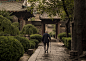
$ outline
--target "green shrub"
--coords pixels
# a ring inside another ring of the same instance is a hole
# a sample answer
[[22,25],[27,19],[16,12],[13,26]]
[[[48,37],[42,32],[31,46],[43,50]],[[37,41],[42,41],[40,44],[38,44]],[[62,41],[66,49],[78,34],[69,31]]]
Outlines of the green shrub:
[[24,37],[16,36],[13,37],[20,41],[24,48],[25,52],[27,52],[27,51],[30,47],[30,43],[28,39]]
[[68,36],[71,37],[71,33],[68,33]]
[[30,49],[34,49],[36,45],[36,43],[34,41],[30,41]]
[[34,41],[36,44],[37,46],[39,42],[37,39],[32,39],[29,41]]
[[71,38],[69,38],[71,37],[67,38],[67,48],[70,49],[71,49]]
[[37,39],[40,43],[42,39],[42,36],[38,34],[32,34],[31,36],[30,34],[30,39]]
[[71,37],[66,38],[68,37],[63,37],[62,39],[65,46],[69,49],[71,49]]
[[53,36],[55,39],[55,33],[54,31]]
[[[59,39],[62,39],[62,37],[66,37],[66,32],[64,32],[59,34],[58,35]],[[72,34],[68,33],[69,37],[71,37],[71,35]]]
[[52,32],[51,32],[49,34],[52,38]]
[[38,33],[38,32],[37,28],[33,25],[32,24],[28,24],[24,26],[21,32],[23,34],[29,34],[29,35]]
[[[3,32],[3,34],[8,35],[6,34],[14,35],[18,35],[19,33],[19,29],[15,26],[14,26],[10,20],[6,18],[1,15],[0,16],[0,33]],[[2,33],[1,35],[3,36]]]
[[0,36],[9,36],[11,35],[3,32],[0,32]]
[[8,36],[0,36],[0,61],[15,61],[19,60],[20,57],[23,56],[24,52],[24,49],[22,45],[18,40],[13,38],[14,37]]
[[62,41],[64,44],[64,41],[66,37],[62,37]]
[[59,34],[58,35],[59,39],[62,39],[62,37],[66,37],[66,32],[64,32]]
[[49,34],[50,36],[55,38],[55,32],[50,32]]

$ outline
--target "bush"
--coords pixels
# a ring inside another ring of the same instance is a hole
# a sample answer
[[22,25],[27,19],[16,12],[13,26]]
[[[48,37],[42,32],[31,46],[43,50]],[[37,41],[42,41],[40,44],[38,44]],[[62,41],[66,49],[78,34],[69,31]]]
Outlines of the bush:
[[33,25],[32,24],[28,24],[24,26],[21,32],[23,34],[29,34],[29,35],[38,33],[38,32],[37,28]]
[[34,41],[30,41],[30,49],[34,49],[36,45],[36,43]]
[[[19,29],[15,26],[12,24],[10,20],[6,18],[1,15],[0,16],[0,33],[3,32],[3,34],[8,35],[6,34],[14,35],[18,35],[19,33]],[[2,33],[1,35],[3,36]]]
[[40,43],[42,39],[42,36],[38,34],[32,34],[31,36],[30,34],[30,39],[37,39]]
[[[62,39],[62,37],[66,37],[66,32],[64,32],[59,34],[58,35],[59,39]],[[71,37],[71,35],[72,34],[68,33],[68,36]]]
[[50,36],[55,38],[55,32],[50,32],[49,34]]
[[36,44],[37,46],[39,42],[39,41],[35,39],[31,39],[30,41],[34,41]]
[[29,40],[35,42],[36,45],[35,46],[37,49],[39,41],[35,39],[34,39]]
[[13,37],[20,41],[24,48],[25,52],[27,52],[27,51],[30,47],[30,43],[28,39],[24,37],[16,36]]
[[53,36],[55,39],[55,33],[54,31]]
[[22,45],[18,40],[13,38],[14,37],[8,36],[0,36],[0,61],[17,61],[22,55],[23,57],[24,51],[24,49]]
[[68,37],[63,37],[62,39],[65,46],[69,49],[71,49],[71,37],[66,38]]
[[0,32],[0,36],[9,36],[11,35],[3,32]]
[[71,37],[67,38],[67,48],[70,49],[71,49],[71,38],[69,38]]
[[51,32],[49,34],[52,38],[52,32]]

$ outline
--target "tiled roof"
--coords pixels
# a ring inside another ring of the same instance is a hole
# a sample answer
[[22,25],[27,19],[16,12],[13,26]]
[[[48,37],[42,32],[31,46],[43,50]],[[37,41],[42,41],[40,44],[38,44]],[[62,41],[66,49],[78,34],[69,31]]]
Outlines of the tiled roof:
[[8,11],[22,11],[26,10],[26,8],[22,9],[22,6],[23,2],[4,2],[0,3],[0,10],[6,9],[4,10]]

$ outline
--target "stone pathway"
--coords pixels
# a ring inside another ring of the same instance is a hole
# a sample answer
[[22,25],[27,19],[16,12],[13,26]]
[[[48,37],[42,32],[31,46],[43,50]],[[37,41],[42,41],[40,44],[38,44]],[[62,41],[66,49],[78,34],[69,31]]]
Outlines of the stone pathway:
[[68,52],[64,51],[67,49],[61,45],[63,45],[63,43],[59,42],[51,42],[51,51],[50,53],[50,49],[49,47],[49,52],[48,53],[44,53],[44,50],[42,42],[40,45],[34,53],[29,59],[28,61],[71,61],[73,60],[69,59],[69,55]]

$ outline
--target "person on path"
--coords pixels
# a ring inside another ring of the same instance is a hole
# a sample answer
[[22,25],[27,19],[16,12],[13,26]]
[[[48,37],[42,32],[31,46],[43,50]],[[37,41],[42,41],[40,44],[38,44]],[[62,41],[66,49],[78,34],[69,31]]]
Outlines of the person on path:
[[[48,54],[49,42],[49,38],[51,41],[51,38],[49,34],[48,35],[48,31],[45,31],[44,35],[43,33],[42,41],[44,45],[44,50],[46,54],[46,50]],[[47,45],[47,51],[46,48],[46,43]]]

